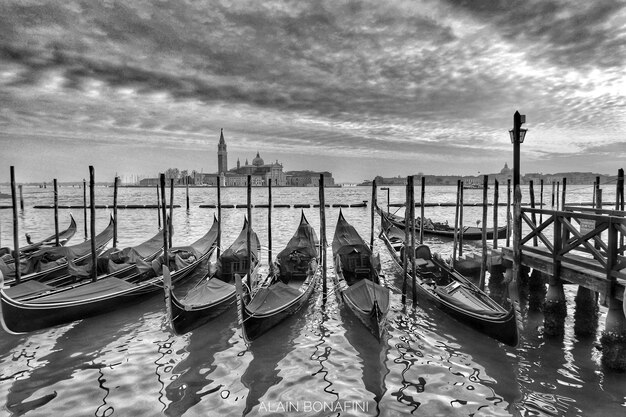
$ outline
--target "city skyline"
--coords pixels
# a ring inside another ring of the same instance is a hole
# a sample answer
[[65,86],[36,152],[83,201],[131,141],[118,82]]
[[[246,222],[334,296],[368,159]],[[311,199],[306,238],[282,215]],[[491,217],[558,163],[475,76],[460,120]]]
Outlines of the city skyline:
[[419,171],[436,175],[474,175],[499,171],[505,162],[512,166],[512,148],[508,135],[515,109],[526,115],[528,132],[522,148],[521,173],[592,172],[613,175],[626,157],[626,14],[622,0],[596,4],[579,1],[476,2],[450,1],[325,3],[243,2],[235,4],[165,1],[158,4],[88,3],[6,2],[0,6],[0,114],[3,169],[0,182],[9,181],[8,165],[15,165],[18,181],[75,180],[86,177],[88,165],[95,165],[98,182],[114,175],[161,172],[170,167],[207,172],[217,172],[216,150],[221,127],[227,137],[230,158],[244,158],[260,152],[266,161],[280,160],[287,170],[331,171],[337,182],[359,182],[377,176],[406,176]]

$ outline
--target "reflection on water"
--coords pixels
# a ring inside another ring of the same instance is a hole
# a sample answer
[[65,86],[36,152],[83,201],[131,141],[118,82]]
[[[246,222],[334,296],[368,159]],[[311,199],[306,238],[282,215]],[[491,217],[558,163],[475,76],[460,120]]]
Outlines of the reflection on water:
[[[243,341],[234,309],[186,335],[176,336],[166,326],[162,293],[142,303],[96,317],[28,335],[0,335],[0,415],[168,415],[320,415],[302,410],[306,401],[331,407],[351,402],[365,409],[341,411],[341,416],[362,415],[516,415],[563,416],[622,415],[626,410],[626,374],[605,373],[601,365],[596,336],[582,340],[573,335],[573,290],[567,288],[569,315],[562,338],[546,338],[543,334],[543,314],[526,311],[518,348],[507,347],[457,322],[431,305],[421,303],[414,309],[400,306],[401,281],[393,272],[391,258],[381,250],[381,263],[393,290],[387,336],[380,343],[339,304],[332,287],[332,265],[328,272],[328,296],[323,299],[320,285],[306,308],[247,347]],[[198,204],[215,203],[215,189],[190,189],[191,210],[174,209],[174,244],[186,244],[205,234],[216,210],[198,208]],[[20,213],[20,242],[27,231],[35,238],[52,234],[54,223],[51,210],[33,210],[32,204],[52,204],[52,192],[25,187],[26,210]],[[157,219],[156,210],[123,210],[119,210],[119,240],[121,247],[140,243],[155,232]],[[298,223],[300,210],[272,209],[273,248],[284,247]],[[316,203],[317,189],[273,189],[274,204]],[[329,204],[370,200],[370,188],[327,189],[326,198]],[[223,246],[228,247],[240,230],[245,209],[223,210]],[[120,189],[120,204],[154,204],[154,189]],[[344,208],[362,237],[370,236],[369,208]],[[263,245],[267,247],[267,209],[253,210],[253,225]],[[428,201],[454,201],[454,187],[426,187]],[[9,245],[12,223],[9,210],[0,211],[0,245]],[[82,204],[82,190],[63,187],[60,191],[60,204]],[[426,208],[426,215],[438,221],[454,219],[454,208]],[[245,189],[225,189],[224,204],[245,203]],[[451,255],[451,242],[441,239],[426,241],[446,258]],[[331,237],[339,210],[332,207],[326,210],[327,235]],[[483,217],[480,208],[469,207],[463,214],[468,225]],[[112,188],[97,188],[97,203],[112,201]],[[253,189],[253,204],[267,203],[267,189]],[[277,413],[271,408],[292,403],[300,407],[299,412]],[[106,227],[109,210],[97,210],[97,229]],[[318,209],[305,209],[305,214],[314,227],[319,228]],[[80,228],[72,243],[82,242],[82,210],[73,210]],[[404,198],[404,187],[391,187],[391,200],[396,203]],[[480,253],[479,242],[465,242],[464,252]],[[184,190],[176,189],[175,203],[184,207]],[[69,221],[69,210],[61,209],[60,224]],[[473,202],[480,201],[480,192],[465,194]],[[573,189],[570,201],[584,200],[584,189],[578,197]],[[600,333],[607,310],[601,307]],[[499,208],[499,218],[504,219],[504,208]],[[268,253],[264,250],[261,260],[266,263]]]

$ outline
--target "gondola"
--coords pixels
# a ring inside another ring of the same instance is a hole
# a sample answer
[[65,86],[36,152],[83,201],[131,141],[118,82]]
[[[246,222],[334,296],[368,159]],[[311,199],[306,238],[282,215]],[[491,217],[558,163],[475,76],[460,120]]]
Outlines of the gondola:
[[354,227],[346,221],[341,210],[340,211],[332,244],[333,257],[335,265],[335,290],[348,308],[372,333],[378,340],[382,338],[389,308],[389,301],[390,293],[389,289],[383,286],[380,273],[380,260],[363,240]]
[[249,302],[245,299],[241,278],[237,275],[236,280],[237,293],[240,299],[241,317],[244,334],[248,340],[254,340],[285,319],[298,311],[309,299],[320,277],[318,248],[319,244],[315,231],[309,223],[302,211],[299,225],[295,233],[286,246],[277,256],[275,264],[270,267],[270,272],[265,280],[255,289]]
[[[424,224],[424,234],[454,239],[454,228],[446,223],[434,222],[429,219],[425,219]],[[463,226],[460,231],[464,240],[481,240],[482,238],[483,228],[474,226]],[[376,211],[382,216],[384,215],[393,225],[400,229],[404,229],[405,225],[405,218],[382,210],[380,207],[376,206]],[[506,238],[507,232],[507,226],[502,226],[497,229],[498,240]],[[486,233],[487,239],[493,239],[494,232],[492,227]],[[416,228],[419,232],[420,217],[415,219]]]
[[[511,346],[516,346],[518,341],[518,331],[515,313],[513,308],[506,310],[463,275],[448,265],[440,258],[432,255],[430,249],[427,245],[419,245],[415,248],[416,286],[417,293],[436,304],[435,305],[456,319],[501,342]],[[381,231],[380,236],[388,250],[398,270],[402,271],[402,258],[405,246],[405,232],[394,225],[383,213],[381,219]],[[410,263],[406,279],[412,279],[412,266]]]
[[[173,330],[178,334],[183,334],[200,326],[221,314],[236,302],[235,287],[235,274],[247,275],[249,268],[248,264],[247,243],[248,221],[244,220],[244,225],[239,235],[228,249],[222,253],[216,263],[214,268],[209,268],[209,273],[199,281],[196,285],[181,292],[173,290],[171,283],[165,278],[165,299],[169,322]],[[251,230],[252,271],[254,277],[258,268],[259,260],[260,243],[255,232]]]
[[[13,298],[10,294],[10,289],[0,289],[3,328],[12,333],[25,333],[89,317],[129,305],[138,300],[162,290],[163,278],[163,257],[159,256],[151,262],[135,260],[133,272],[122,274],[118,271],[99,276],[97,280],[53,289],[48,293],[41,293],[21,298]],[[217,233],[217,221],[205,235],[189,246],[174,247],[169,249],[169,269],[173,271],[171,275],[172,282],[176,282],[190,275],[200,264],[208,259],[216,247]],[[146,253],[162,247],[162,241],[160,233],[145,243]]]
[[[56,246],[56,240],[57,233],[50,236],[37,242],[30,243],[27,245],[19,249],[21,259],[45,247],[52,246]],[[58,237],[59,246],[64,246],[74,235],[77,229],[77,225],[72,215],[70,213],[70,224],[67,229],[59,232]],[[0,256],[6,264],[10,264],[14,262],[14,258],[11,256],[11,249],[4,247],[0,249]],[[27,233],[27,239],[31,239]]]
[[[85,263],[91,256],[91,239],[76,245],[43,248],[34,252],[29,256],[21,260],[20,259],[21,283],[29,281],[33,282],[45,282],[50,285],[54,281],[64,282],[69,277],[68,268],[68,259],[78,265]],[[96,235],[95,240],[96,251],[100,253],[113,237],[114,231],[114,218],[111,216],[109,224],[100,234]],[[8,264],[0,259],[0,273],[4,275],[5,285],[15,285],[15,264]]]

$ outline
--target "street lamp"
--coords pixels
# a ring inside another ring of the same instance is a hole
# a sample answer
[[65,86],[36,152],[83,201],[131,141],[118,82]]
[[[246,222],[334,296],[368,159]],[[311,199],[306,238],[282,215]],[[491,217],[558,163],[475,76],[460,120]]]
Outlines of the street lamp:
[[517,110],[514,115],[514,128],[509,131],[510,137],[512,142],[514,146],[514,162],[513,160],[514,168],[513,188],[515,191],[515,187],[520,184],[520,144],[524,142],[525,135],[528,129],[522,129],[521,126],[526,120],[525,115],[521,115]]
[[387,213],[389,213],[389,209],[390,189],[389,187],[381,187],[381,190],[386,190],[387,192]]

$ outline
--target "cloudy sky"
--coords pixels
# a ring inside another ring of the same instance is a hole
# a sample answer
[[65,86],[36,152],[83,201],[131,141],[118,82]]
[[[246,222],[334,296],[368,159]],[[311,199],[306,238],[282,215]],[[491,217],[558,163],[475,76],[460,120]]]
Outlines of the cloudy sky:
[[259,152],[266,162],[280,160],[286,169],[331,170],[338,182],[354,182],[380,175],[491,173],[512,162],[512,148],[508,135],[515,109],[526,115],[529,132],[522,148],[522,172],[589,171],[614,174],[626,161],[626,3],[622,0],[575,1],[555,0],[505,1],[490,0],[250,1],[133,0],[117,1],[5,1],[0,2],[0,181],[9,180],[9,165],[16,165],[18,181],[75,180],[86,177],[90,163],[95,166],[98,181],[117,174],[155,174],[169,167],[215,173],[219,132],[223,127],[229,151],[229,168]]

